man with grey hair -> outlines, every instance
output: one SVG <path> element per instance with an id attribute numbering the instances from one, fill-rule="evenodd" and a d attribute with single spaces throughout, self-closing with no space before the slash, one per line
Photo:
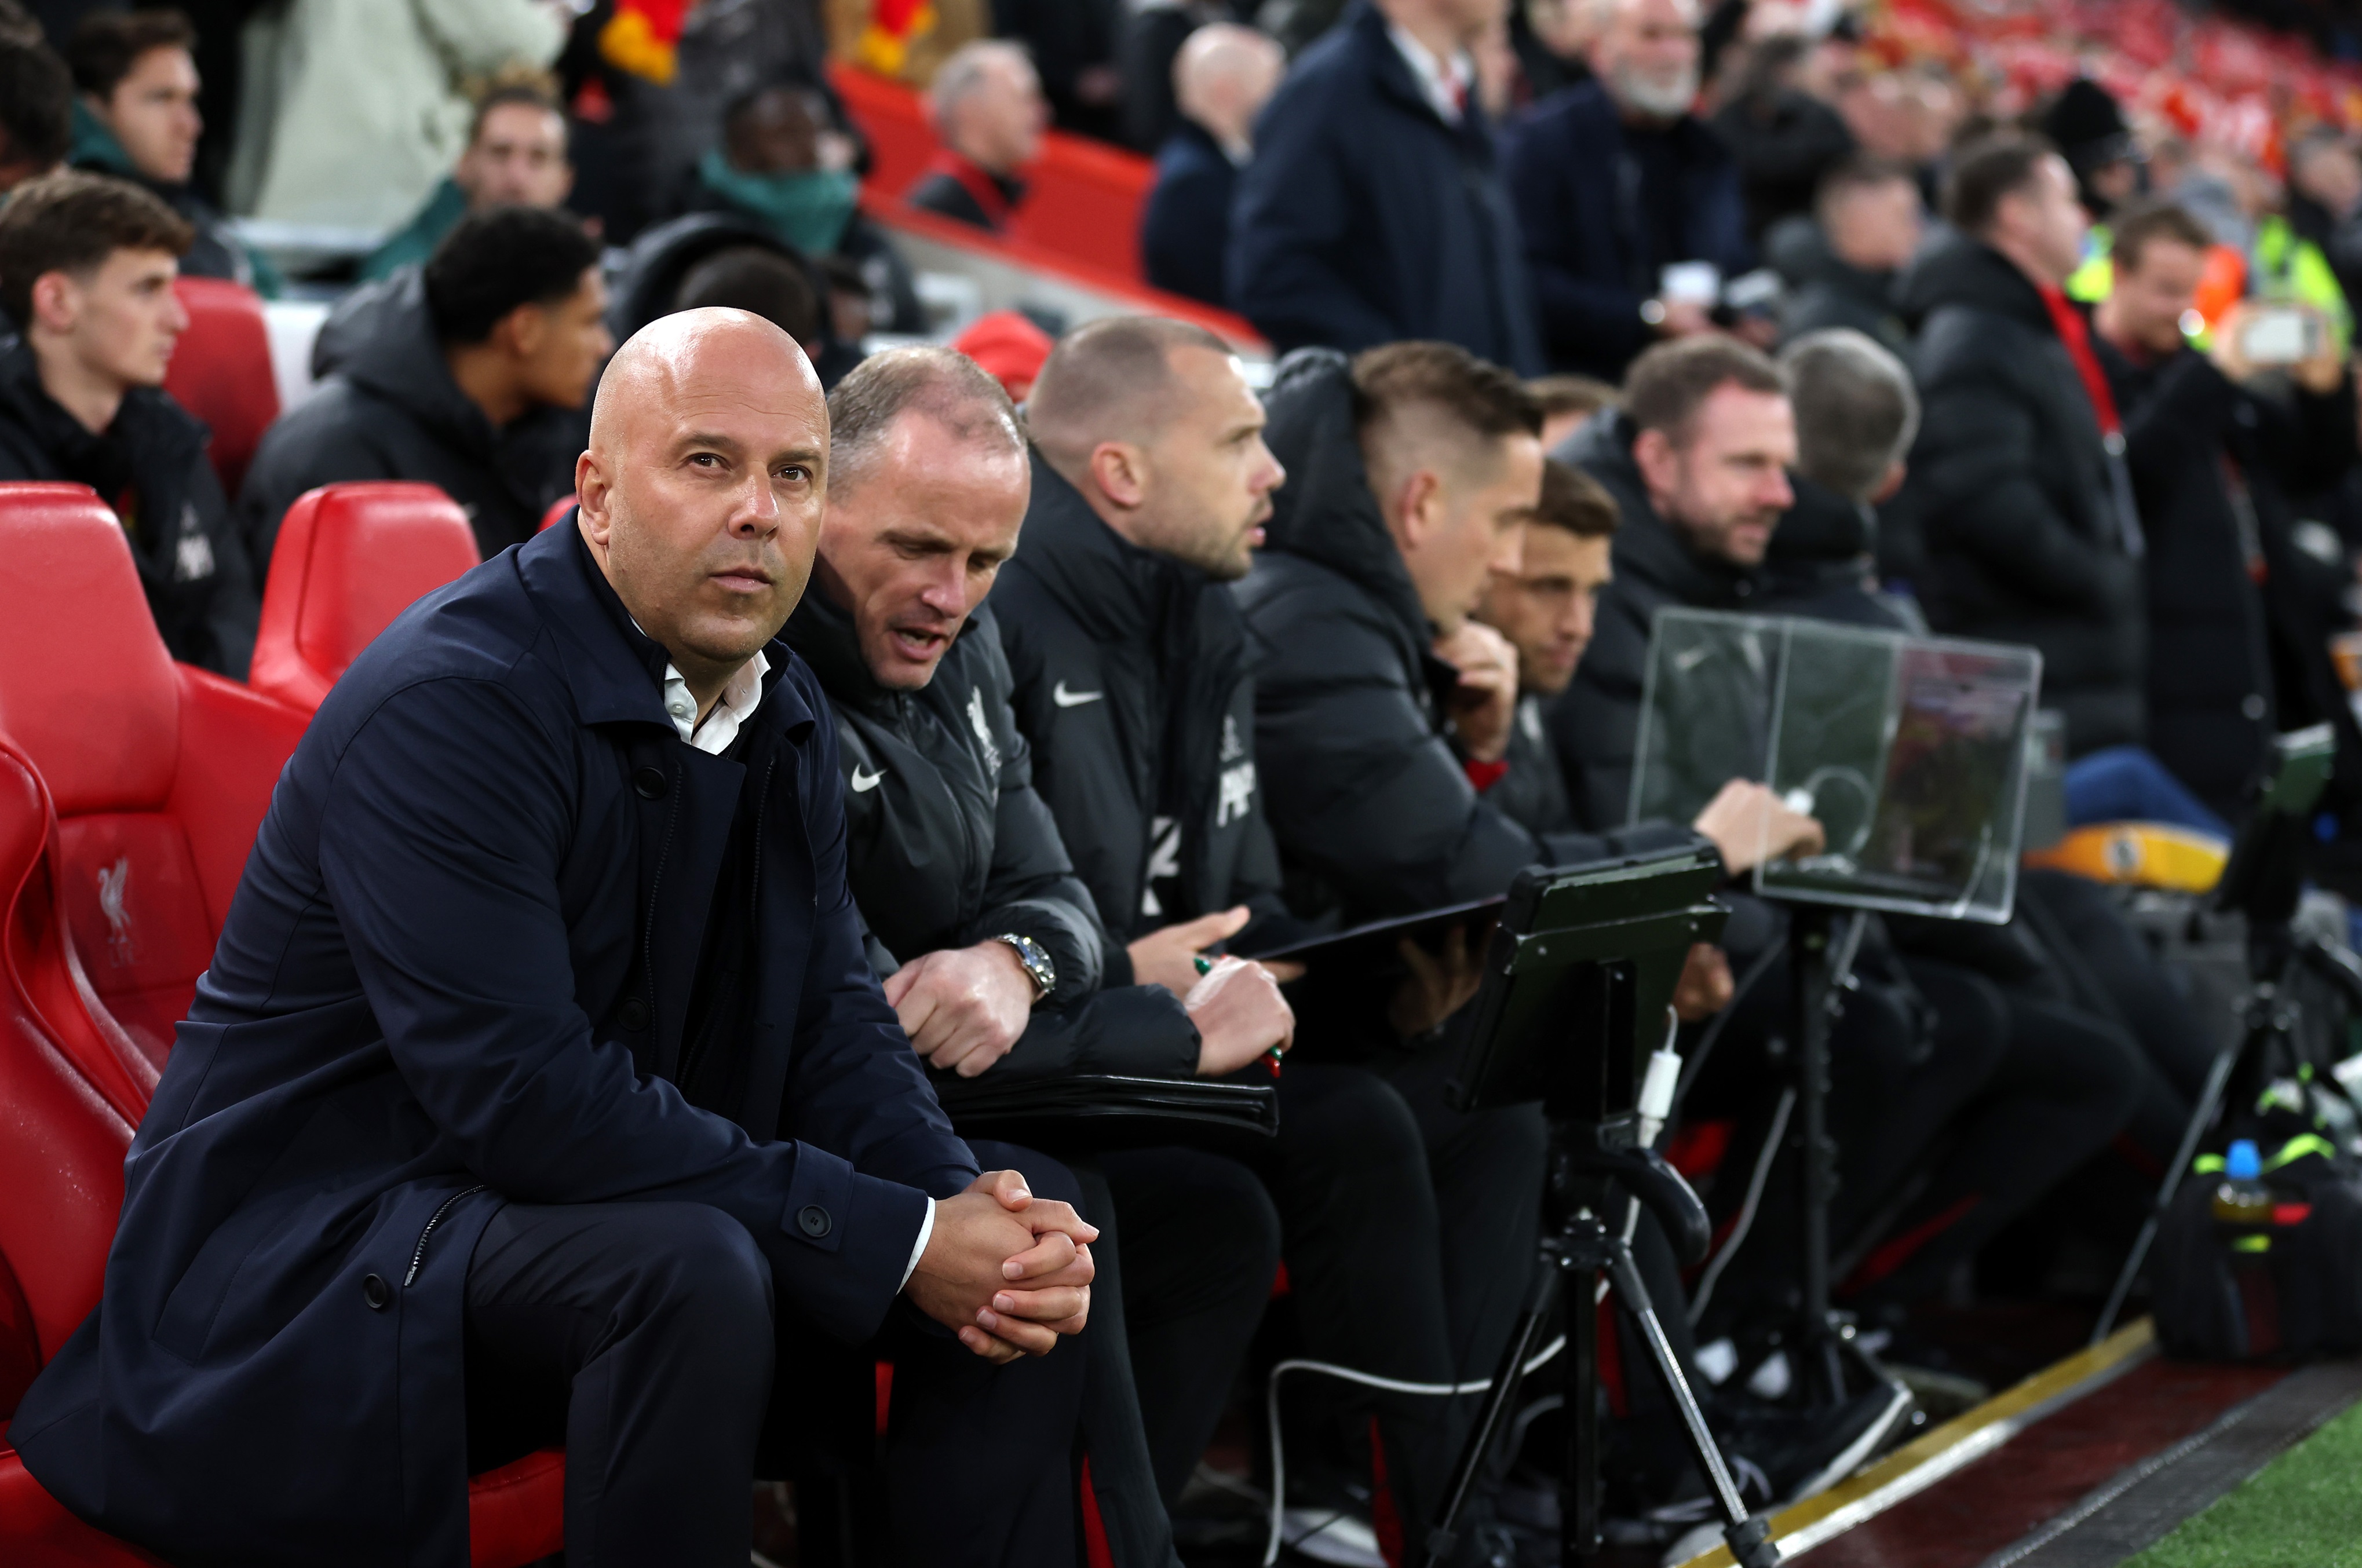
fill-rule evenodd
<path id="1" fill-rule="evenodd" d="M 1290 1043 L 1294 1017 L 1267 971 L 1230 959 L 1164 986 L 1140 983 L 1105 960 L 1113 944 L 1033 783 L 1034 756 L 1010 710 L 1011 675 L 985 598 L 1015 549 L 1030 496 L 1027 445 L 1002 387 L 971 359 L 947 348 L 922 346 L 877 354 L 855 368 L 831 395 L 833 476 L 810 592 L 788 624 L 786 638 L 816 672 L 835 720 L 845 781 L 847 880 L 868 929 L 870 958 L 912 1044 L 954 1099 L 957 1083 L 987 1073 L 1035 1078 L 1088 1073 L 1167 1078 L 1229 1075 Z M 1173 1552 L 1160 1491 L 1175 1499 L 1209 1440 L 1266 1301 L 1278 1250 L 1278 1220 L 1251 1172 L 1230 1161 L 1183 1148 L 1107 1156 L 1113 1207 L 1139 1220 L 1130 1242 L 1131 1297 L 1142 1305 L 1137 1355 L 1127 1357 L 1120 1310 L 1093 1324 L 1083 1429 L 1101 1510 L 1125 1564 L 1165 1568 Z M 1087 1181 L 1087 1211 L 1107 1224 L 1109 1193 Z M 1111 1248 L 1102 1247 L 1110 1301 L 1124 1295 Z"/>
<path id="2" fill-rule="evenodd" d="M 1023 47 L 1004 40 L 984 39 L 965 44 L 940 67 L 928 92 L 928 116 L 941 146 L 922 177 L 905 194 L 911 205 L 998 233 L 1006 229 L 1026 190 L 1019 172 L 1037 157 L 1049 114 L 1038 74 Z"/>
<path id="3" fill-rule="evenodd" d="M 1795 502 L 1782 517 L 1765 558 L 1765 610 L 1924 632 L 1924 623 L 1911 600 L 1880 591 L 1876 569 L 1877 507 L 1902 488 L 1907 454 L 1919 425 L 1919 402 L 1907 368 L 1896 357 L 1864 333 L 1840 327 L 1808 333 L 1791 343 L 1777 359 L 1789 381 L 1796 434 L 1796 458 L 1789 478 Z"/>
<path id="4" fill-rule="evenodd" d="M 1698 8 L 1694 0 L 1612 0 L 1606 25 L 1591 49 L 1595 77 L 1539 107 L 1511 138 L 1503 164 L 1539 298 L 1542 335 L 1553 367 L 1620 381 L 1627 365 L 1653 341 L 1710 331 L 1719 282 L 1752 269 L 1738 162 L 1714 130 L 1691 112 L 1699 86 Z"/>

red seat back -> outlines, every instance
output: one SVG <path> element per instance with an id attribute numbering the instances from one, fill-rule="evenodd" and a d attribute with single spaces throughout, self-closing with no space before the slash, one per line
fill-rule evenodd
<path id="1" fill-rule="evenodd" d="M 98 999 L 150 1063 L 160 1066 L 214 945 L 277 776 L 304 727 L 304 715 L 171 658 L 152 624 L 125 536 L 114 516 L 86 487 L 0 484 L 0 734 L 15 741 L 46 782 L 59 819 L 55 861 L 61 905 Z"/>
<path id="2" fill-rule="evenodd" d="M 209 455 L 225 491 L 235 497 L 261 436 L 281 411 L 262 301 L 250 290 L 228 281 L 181 276 L 174 290 L 191 320 L 178 342 L 166 372 L 165 390 L 175 401 L 211 428 Z"/>
<path id="3" fill-rule="evenodd" d="M 480 564 L 476 542 L 465 513 L 438 489 L 424 483 L 355 482 L 328 485 L 305 493 L 289 508 L 274 546 L 249 680 L 254 689 L 309 714 L 362 649 L 410 604 Z"/>
<path id="4" fill-rule="evenodd" d="M 50 824 L 50 805 L 36 770 L 19 749 L 0 737 L 0 1190 L 8 1196 L 0 1205 L 0 1422 L 12 1414 L 32 1374 L 59 1348 L 99 1298 L 105 1257 L 123 1193 L 122 1164 L 133 1121 L 98 1088 L 44 1021 L 35 996 L 70 957 L 55 916 L 46 848 Z"/>

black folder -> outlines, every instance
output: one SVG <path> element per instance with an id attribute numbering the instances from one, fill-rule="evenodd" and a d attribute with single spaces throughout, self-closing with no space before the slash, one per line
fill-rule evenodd
<path id="1" fill-rule="evenodd" d="M 989 1072 L 969 1079 L 952 1074 L 931 1074 L 940 1101 L 960 1134 L 1023 1143 L 1051 1152 L 1183 1144 L 1214 1149 L 1259 1143 L 1275 1135 L 1278 1122 L 1276 1094 L 1270 1082 L 1078 1074 L 1010 1078 Z"/>

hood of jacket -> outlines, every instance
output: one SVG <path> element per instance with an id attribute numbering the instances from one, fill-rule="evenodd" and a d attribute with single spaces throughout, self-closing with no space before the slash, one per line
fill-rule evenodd
<path id="1" fill-rule="evenodd" d="M 1745 608 L 1759 588 L 1761 570 L 1694 554 L 1677 531 L 1654 510 L 1631 450 L 1636 431 L 1620 409 L 1594 417 L 1551 452 L 1554 458 L 1583 469 L 1614 495 L 1624 523 L 1616 536 L 1613 554 L 1617 579 L 1673 603 L 1699 609 L 1735 610 Z"/>
<path id="2" fill-rule="evenodd" d="M 1939 306 L 1957 305 L 2002 315 L 2048 336 L 2057 330 L 2038 289 L 2016 265 L 1985 242 L 1960 234 L 1948 234 L 1924 251 L 1902 278 L 1897 292 L 1897 309 L 1915 329 Z"/>
<path id="3" fill-rule="evenodd" d="M 483 411 L 464 393 L 451 375 L 426 304 L 423 270 L 413 269 L 388 279 L 373 295 L 368 308 L 347 320 L 337 359 L 337 371 L 352 383 L 400 407 L 451 444 L 488 462 L 493 461 L 499 436 Z"/>
<path id="4" fill-rule="evenodd" d="M 1354 583 L 1394 615 L 1417 646 L 1426 647 L 1431 635 L 1427 615 L 1373 492 L 1358 443 L 1349 359 L 1336 349 L 1307 348 L 1287 355 L 1264 399 L 1269 420 L 1264 437 L 1290 477 L 1274 495 L 1275 511 L 1265 528 L 1266 549 L 1319 563 Z"/>
<path id="5" fill-rule="evenodd" d="M 776 252 L 805 271 L 818 299 L 825 303 L 828 289 L 808 257 L 759 218 L 733 207 L 719 206 L 687 214 L 645 231 L 632 244 L 618 276 L 609 312 L 609 325 L 615 340 L 621 344 L 647 323 L 673 310 L 672 301 L 684 276 L 699 262 L 723 249 L 752 245 Z M 828 315 L 823 308 L 821 314 L 824 336 Z"/>

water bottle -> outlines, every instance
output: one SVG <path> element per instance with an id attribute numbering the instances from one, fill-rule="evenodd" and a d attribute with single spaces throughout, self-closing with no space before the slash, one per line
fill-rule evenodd
<path id="1" fill-rule="evenodd" d="M 2226 1154 L 2223 1180 L 2214 1190 L 2212 1205 L 2214 1219 L 2224 1225 L 2244 1228 L 2259 1228 L 2270 1225 L 2275 1202 L 2269 1187 L 2261 1180 L 2261 1163 L 2257 1144 L 2252 1140 L 2239 1139 L 2232 1142 Z"/>

